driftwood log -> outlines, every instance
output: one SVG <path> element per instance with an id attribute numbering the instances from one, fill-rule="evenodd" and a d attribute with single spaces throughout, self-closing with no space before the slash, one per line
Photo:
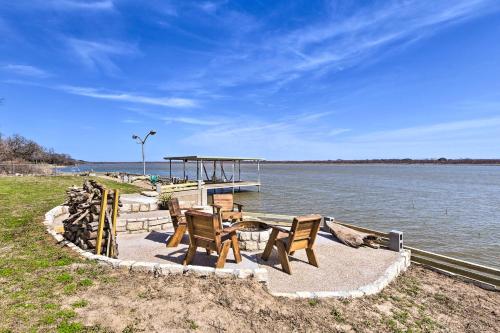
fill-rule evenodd
<path id="1" fill-rule="evenodd" d="M 352 247 L 357 248 L 364 245 L 374 248 L 379 248 L 379 246 L 376 242 L 378 238 L 376 235 L 361 232 L 347 227 L 331 221 L 327 221 L 326 224 L 331 232 L 339 241 L 348 246 Z"/>

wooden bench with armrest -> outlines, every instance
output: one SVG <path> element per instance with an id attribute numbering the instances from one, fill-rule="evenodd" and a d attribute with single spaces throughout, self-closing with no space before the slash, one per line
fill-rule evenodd
<path id="1" fill-rule="evenodd" d="M 242 259 L 236 233 L 237 227 L 222 228 L 222 223 L 220 215 L 189 210 L 185 214 L 190 242 L 188 250 L 183 262 L 184 265 L 189 265 L 195 257 L 197 247 L 201 247 L 206 249 L 207 254 L 211 254 L 212 250 L 216 252 L 218 257 L 215 267 L 220 268 L 224 267 L 230 246 L 232 247 L 236 263 L 240 263 Z"/>
<path id="2" fill-rule="evenodd" d="M 167 240 L 166 245 L 168 247 L 177 247 L 182 240 L 183 236 L 187 230 L 187 225 L 184 214 L 183 215 L 182 210 L 191 210 L 194 208 L 181 208 L 179 202 L 178 198 L 175 197 L 167 202 L 168 207 L 174 229 L 174 234 L 170 236 Z"/>
<path id="3" fill-rule="evenodd" d="M 322 217 L 320 215 L 314 214 L 315 215 L 300 216 L 294 218 L 291 229 L 288 230 L 278 226 L 271 226 L 272 230 L 271 234 L 265 249 L 262 255 L 262 259 L 267 261 L 268 260 L 274 246 L 276 246 L 278 253 L 278 255 L 282 268 L 286 273 L 291 274 L 291 270 L 288 256 L 293 255 L 296 250 L 305 249 L 309 264 L 318 267 L 318 264 L 315 253 L 313 248 L 320 225 Z"/>
<path id="4" fill-rule="evenodd" d="M 235 203 L 232 194 L 213 194 L 213 202 L 212 206 L 214 209 L 214 214 L 219 214 L 220 212 L 223 221 L 237 221 L 235 220 L 243 221 L 243 204 Z M 237 208 L 237 210 L 234 209 Z"/>

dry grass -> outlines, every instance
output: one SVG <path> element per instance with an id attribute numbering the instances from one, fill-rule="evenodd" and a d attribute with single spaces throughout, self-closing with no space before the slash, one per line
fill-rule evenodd
<path id="1" fill-rule="evenodd" d="M 378 295 L 359 299 L 299 300 L 281 299 L 270 296 L 261 285 L 254 281 L 188 277 L 184 276 L 155 277 L 144 274 L 104 270 L 98 275 L 108 277 L 97 282 L 92 287 L 65 300 L 63 308 L 69 307 L 76 302 L 83 299 L 89 304 L 75 310 L 82 323 L 97 330 L 108 330 L 114 332 L 153 332 L 197 330 L 201 332 L 260 332 L 267 331 L 292 332 L 296 331 L 305 332 L 498 332 L 500 328 L 497 311 L 500 306 L 500 295 L 419 267 L 414 266 Z"/>

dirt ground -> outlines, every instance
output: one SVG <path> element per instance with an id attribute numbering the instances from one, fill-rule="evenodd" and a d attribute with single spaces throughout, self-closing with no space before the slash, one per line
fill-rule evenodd
<path id="1" fill-rule="evenodd" d="M 500 293 L 487 291 L 467 283 L 450 278 L 418 266 L 412 266 L 409 270 L 392 283 L 380 294 L 359 299 L 295 300 L 271 297 L 260 284 L 255 281 L 177 276 L 155 278 L 145 274 L 113 271 L 102 272 L 110 278 L 93 285 L 83 293 L 66 298 L 67 305 L 85 301 L 86 306 L 75 310 L 80 320 L 93 331 L 132 332 L 180 332 L 189 331 L 212 332 L 417 332 L 500 332 L 499 312 L 500 306 Z"/>

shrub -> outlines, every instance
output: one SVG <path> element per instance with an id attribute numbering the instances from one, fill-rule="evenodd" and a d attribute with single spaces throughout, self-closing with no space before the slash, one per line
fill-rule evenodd
<path id="1" fill-rule="evenodd" d="M 158 202 L 161 209 L 168 209 L 168 203 L 173 197 L 173 196 L 172 192 L 165 192 L 160 194 Z"/>

